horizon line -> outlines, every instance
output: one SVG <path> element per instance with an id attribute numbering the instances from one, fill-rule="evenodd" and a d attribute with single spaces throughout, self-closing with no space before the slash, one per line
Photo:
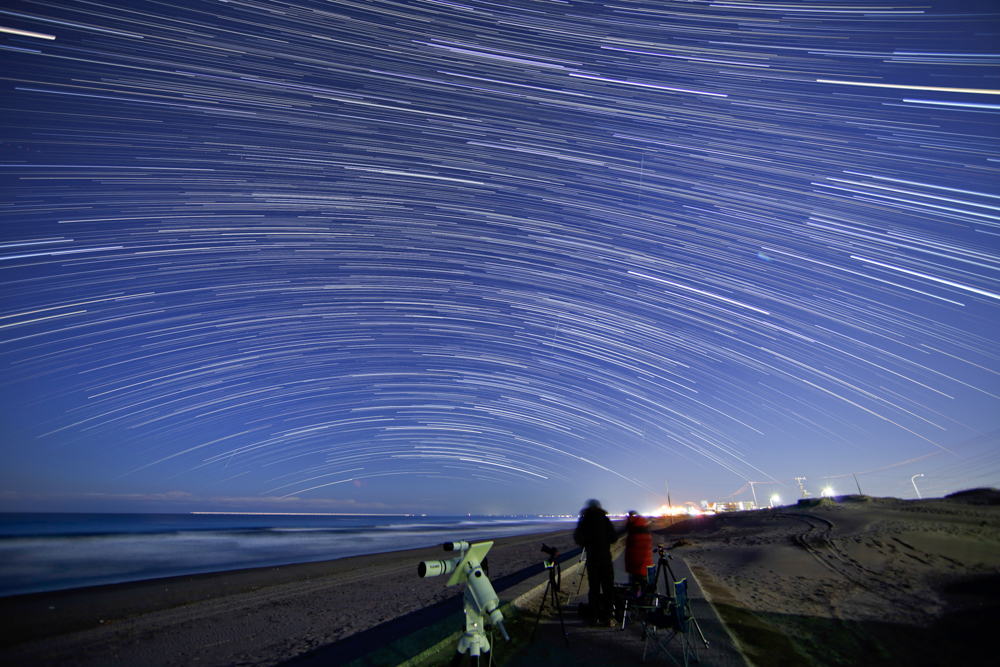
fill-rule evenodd
<path id="1" fill-rule="evenodd" d="M 368 514 L 360 512 L 191 512 L 191 514 L 245 514 L 257 516 L 418 516 L 415 514 Z"/>

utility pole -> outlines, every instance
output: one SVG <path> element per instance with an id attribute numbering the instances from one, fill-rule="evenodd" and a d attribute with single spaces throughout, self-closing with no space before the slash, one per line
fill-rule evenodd
<path id="1" fill-rule="evenodd" d="M 804 477 L 795 477 L 796 481 L 797 481 L 801 491 L 802 497 L 804 500 L 806 497 L 806 493 L 802 484 L 802 480 L 807 479 Z"/>
<path id="2" fill-rule="evenodd" d="M 754 500 L 754 505 L 756 509 L 760 508 L 758 506 L 756 497 L 754 489 L 754 482 L 752 481 L 748 483 L 750 484 Z"/>
<path id="3" fill-rule="evenodd" d="M 858 489 L 860 495 L 864 495 L 860 487 L 856 473 L 852 473 L 854 476 Z"/>

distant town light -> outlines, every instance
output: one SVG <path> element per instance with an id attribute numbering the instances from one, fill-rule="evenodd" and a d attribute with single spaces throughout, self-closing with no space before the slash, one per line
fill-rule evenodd
<path id="1" fill-rule="evenodd" d="M 651 513 L 661 516 L 686 516 L 684 515 L 697 516 L 702 513 L 697 508 L 690 506 L 676 506 L 662 505 L 657 512 Z"/>

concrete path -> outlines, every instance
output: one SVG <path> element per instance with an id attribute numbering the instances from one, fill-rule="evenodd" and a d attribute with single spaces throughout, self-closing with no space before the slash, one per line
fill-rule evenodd
<path id="1" fill-rule="evenodd" d="M 498 645 L 494 660 L 505 667 L 517 667 L 573 665 L 579 667 L 639 664 L 643 662 L 644 642 L 641 625 L 627 617 L 623 627 L 594 627 L 576 612 L 579 604 L 587 601 L 588 586 L 585 575 L 579 580 L 579 559 L 564 570 L 561 600 L 567 643 L 564 639 L 559 617 L 549 596 L 533 641 L 521 641 L 511 654 Z M 692 612 L 709 644 L 707 650 L 694 633 L 698 650 L 698 664 L 704 667 L 749 667 L 720 620 L 684 561 L 679 557 L 668 560 L 676 580 L 687 578 Z M 668 644 L 666 652 L 649 649 L 644 662 L 653 665 L 684 663 L 680 648 L 675 641 Z M 534 599 L 526 603 L 522 611 L 533 627 L 541 592 L 535 590 Z M 622 556 L 615 560 L 616 582 L 628 581 Z M 663 580 L 661 575 L 659 591 L 663 593 Z"/>

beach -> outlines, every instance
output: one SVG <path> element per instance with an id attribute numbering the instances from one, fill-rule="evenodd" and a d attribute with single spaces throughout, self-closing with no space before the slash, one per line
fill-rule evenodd
<path id="1" fill-rule="evenodd" d="M 654 523 L 654 543 L 667 546 L 679 571 L 689 572 L 706 599 L 703 623 L 718 618 L 722 639 L 701 655 L 701 664 L 802 665 L 927 665 L 981 662 L 994 654 L 993 629 L 1000 618 L 1000 514 L 996 492 L 987 491 L 956 498 L 909 501 L 861 496 L 814 500 L 776 509 L 705 516 L 668 527 Z M 0 599 L 1 663 L 12 665 L 231 665 L 346 664 L 406 636 L 426 634 L 433 623 L 452 625 L 463 586 L 446 587 L 444 578 L 419 579 L 418 562 L 445 556 L 440 546 L 314 563 L 163 579 Z M 497 539 L 489 555 L 490 575 L 508 615 L 534 619 L 545 581 L 541 543 L 573 554 L 572 530 L 550 533 Z M 563 589 L 573 651 L 565 648 L 551 604 L 543 615 L 544 629 L 530 651 L 516 639 L 495 652 L 498 664 L 531 664 L 530 655 L 575 657 L 568 664 L 612 664 L 597 650 L 580 653 L 582 645 L 642 646 L 633 633 L 582 627 L 573 606 L 587 594 L 585 581 L 581 591 Z M 369 664 L 436 664 L 450 660 L 450 642 L 439 657 L 420 656 L 418 647 Z M 580 561 L 576 556 L 566 559 L 564 568 Z"/>
<path id="2" fill-rule="evenodd" d="M 462 586 L 447 587 L 445 577 L 422 579 L 417 576 L 418 563 L 448 556 L 440 546 L 305 564 L 198 575 L 0 598 L 0 663 L 7 665 L 188 665 L 277 665 L 384 623 L 461 596 Z M 571 530 L 497 539 L 489 554 L 490 576 L 494 581 L 532 567 L 541 570 L 543 541 L 564 551 L 573 550 Z"/>
<path id="3" fill-rule="evenodd" d="M 945 499 L 905 500 L 861 496 L 808 500 L 790 507 L 703 517 L 660 532 L 663 539 L 684 559 L 748 660 L 755 665 L 939 665 L 992 663 L 997 652 L 994 634 L 1000 615 L 1000 493 L 985 490 Z"/>

